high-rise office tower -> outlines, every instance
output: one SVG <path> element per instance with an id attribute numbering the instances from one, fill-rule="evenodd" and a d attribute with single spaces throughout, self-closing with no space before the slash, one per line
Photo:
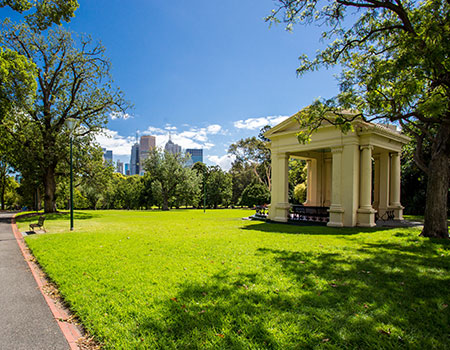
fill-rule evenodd
<path id="1" fill-rule="evenodd" d="M 121 174 L 123 174 L 124 168 L 124 163 L 119 160 L 117 160 L 116 167 L 116 172 L 117 172 Z"/>
<path id="2" fill-rule="evenodd" d="M 140 169 L 139 150 L 139 144 L 137 143 L 133 145 L 131 150 L 130 167 L 130 174 L 133 175 L 139 174 Z"/>
<path id="3" fill-rule="evenodd" d="M 129 176 L 130 174 L 130 165 L 129 163 L 125 163 L 125 175 Z"/>
<path id="4" fill-rule="evenodd" d="M 194 164 L 198 162 L 203 162 L 203 149 L 186 149 L 186 154 L 190 154 L 191 158 L 191 162 L 190 163 Z"/>
<path id="5" fill-rule="evenodd" d="M 165 146 L 165 150 L 173 154 L 181 153 L 181 146 L 178 145 L 172 142 L 172 141 L 169 136 L 169 141 L 167 142 Z"/>
<path id="6" fill-rule="evenodd" d="M 105 163 L 109 163 L 109 165 L 113 165 L 113 151 L 111 150 L 107 150 L 104 148 L 102 148 L 103 152 L 103 158 Z"/>
<path id="7" fill-rule="evenodd" d="M 143 173 L 143 167 L 144 161 L 148 158 L 150 150 L 156 147 L 156 140 L 155 136 L 147 135 L 143 135 L 145 136 L 141 136 L 140 140 L 139 149 L 139 161 L 141 166 L 140 169 L 141 173 Z"/>

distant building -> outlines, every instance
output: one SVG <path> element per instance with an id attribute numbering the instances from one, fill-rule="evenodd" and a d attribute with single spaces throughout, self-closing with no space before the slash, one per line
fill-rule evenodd
<path id="1" fill-rule="evenodd" d="M 113 165 L 113 151 L 111 150 L 107 150 L 104 148 L 102 148 L 103 152 L 104 152 L 103 155 L 104 162 L 110 164 L 108 165 Z"/>
<path id="2" fill-rule="evenodd" d="M 124 163 L 119 160 L 117 160 L 116 166 L 116 170 L 118 173 L 123 174 L 124 170 Z"/>
<path id="3" fill-rule="evenodd" d="M 141 136 L 140 143 L 139 153 L 140 163 L 143 163 L 148 157 L 150 151 L 155 148 L 156 144 L 156 140 L 155 136 L 147 135 Z"/>
<path id="4" fill-rule="evenodd" d="M 145 135 L 140 137 L 139 153 L 140 173 L 142 176 L 144 172 L 143 167 L 145 161 L 149 156 L 149 152 L 156 147 L 156 140 L 155 136 L 147 135 Z"/>
<path id="5" fill-rule="evenodd" d="M 189 154 L 191 157 L 191 161 L 188 163 L 192 163 L 192 165 L 198 162 L 203 162 L 203 149 L 186 149 L 186 154 Z"/>
<path id="6" fill-rule="evenodd" d="M 139 144 L 137 143 L 133 145 L 131 150 L 130 167 L 130 175 L 135 175 L 139 174 L 140 169 L 139 152 Z"/>
<path id="7" fill-rule="evenodd" d="M 130 174 L 130 165 L 129 163 L 125 163 L 125 175 L 129 176 Z"/>
<path id="8" fill-rule="evenodd" d="M 165 146 L 165 150 L 173 154 L 177 154 L 181 153 L 181 146 L 178 145 L 172 142 L 172 141 L 169 136 L 169 141 L 167 142 Z"/>

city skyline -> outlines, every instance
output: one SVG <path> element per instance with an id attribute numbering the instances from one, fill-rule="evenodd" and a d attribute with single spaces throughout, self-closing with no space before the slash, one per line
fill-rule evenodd
<path id="1" fill-rule="evenodd" d="M 267 124 L 274 125 L 321 97 L 328 98 L 336 95 L 339 90 L 334 76 L 340 72 L 339 68 L 319 71 L 299 77 L 295 74 L 299 64 L 298 57 L 303 54 L 313 55 L 321 45 L 322 27 L 295 27 L 294 32 L 286 32 L 283 24 L 270 26 L 264 19 L 276 5 L 272 0 L 227 1 L 218 3 L 205 0 L 184 3 L 136 1 L 125 4 L 120 1 L 98 0 L 94 1 L 80 0 L 80 6 L 72 20 L 62 26 L 79 33 L 88 33 L 95 41 L 101 41 L 111 62 L 113 79 L 134 107 L 122 113 L 109 115 L 109 121 L 104 130 L 106 135 L 97 136 L 98 144 L 114 152 L 114 160 L 126 161 L 136 135 L 156 135 L 156 147 L 164 147 L 171 133 L 172 140 L 184 148 L 203 148 L 206 152 L 204 160 L 207 165 L 219 165 L 227 171 L 233 160 L 227 156 L 228 145 L 240 139 L 257 135 L 260 128 Z M 20 15 L 4 7 L 3 14 L 20 21 Z"/>
<path id="2" fill-rule="evenodd" d="M 115 161 L 111 160 L 114 158 L 114 152 L 105 148 L 102 148 L 103 152 L 103 158 L 105 162 L 110 162 L 114 167 L 116 172 L 126 175 L 143 175 L 144 173 L 142 166 L 143 162 L 147 159 L 151 149 L 156 147 L 155 136 L 151 135 L 143 135 L 138 139 L 136 138 L 134 143 L 131 147 L 128 162 L 118 159 Z M 203 157 L 203 148 L 195 148 L 185 149 L 173 142 L 169 134 L 169 139 L 163 148 L 160 149 L 174 154 L 181 153 L 189 154 L 191 160 L 185 165 L 190 166 L 197 162 L 204 162 Z"/>

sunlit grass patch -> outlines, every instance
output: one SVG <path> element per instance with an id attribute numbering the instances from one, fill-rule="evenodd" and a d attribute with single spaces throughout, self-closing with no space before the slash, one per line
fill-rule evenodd
<path id="1" fill-rule="evenodd" d="M 50 233 L 27 237 L 27 242 L 43 268 L 57 284 L 63 296 L 91 333 L 104 344 L 105 349 L 144 349 L 148 348 L 215 349 L 389 348 L 446 349 L 449 344 L 450 247 L 447 243 L 420 238 L 418 229 L 335 229 L 317 226 L 311 227 L 243 221 L 241 217 L 251 215 L 247 210 L 219 210 L 213 211 L 182 210 L 167 212 L 111 211 L 76 211 L 75 232 L 68 232 L 68 215 L 49 216 L 45 226 Z M 19 227 L 26 229 L 28 222 L 22 222 Z"/>

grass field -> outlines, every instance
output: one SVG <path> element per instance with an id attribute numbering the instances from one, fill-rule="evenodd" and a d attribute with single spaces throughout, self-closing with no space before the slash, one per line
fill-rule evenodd
<path id="1" fill-rule="evenodd" d="M 450 344 L 450 245 L 446 242 L 418 238 L 418 229 L 334 229 L 323 227 L 292 226 L 240 220 L 253 212 L 241 210 L 220 210 L 212 211 L 179 210 L 168 212 L 106 211 L 76 211 L 75 232 L 68 232 L 68 215 L 47 216 L 46 227 L 50 234 L 28 236 L 26 240 L 42 267 L 58 286 L 61 293 L 87 329 L 108 349 L 396 349 L 448 349 Z M 31 218 L 19 219 L 19 229 L 25 231 Z"/>

